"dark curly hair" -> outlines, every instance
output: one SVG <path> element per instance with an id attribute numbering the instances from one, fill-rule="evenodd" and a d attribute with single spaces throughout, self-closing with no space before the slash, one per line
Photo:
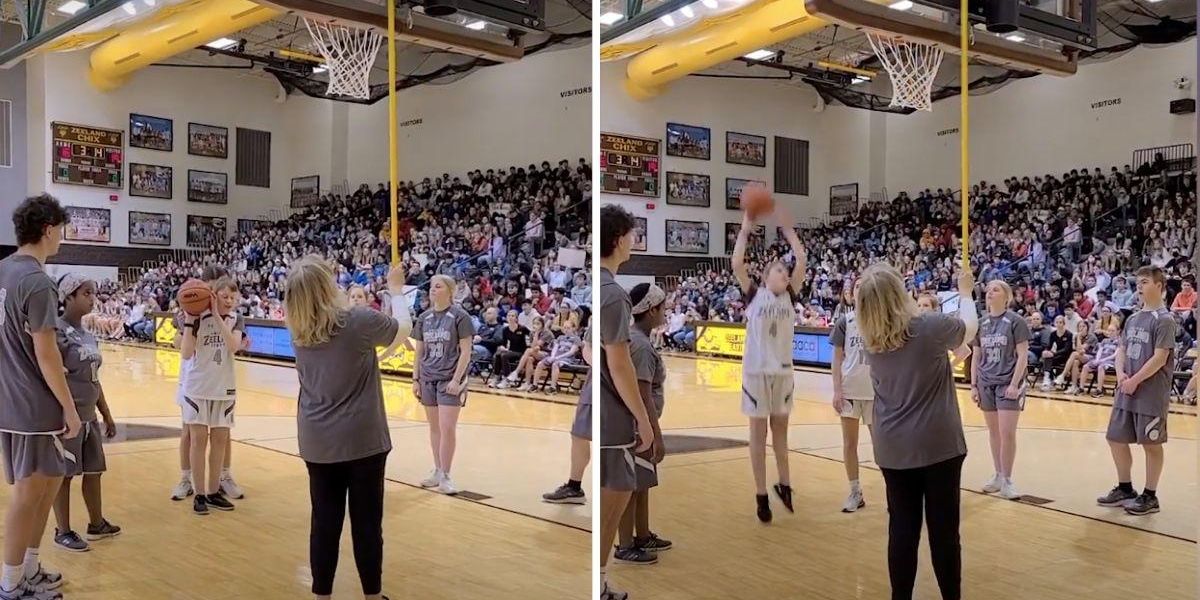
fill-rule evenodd
<path id="1" fill-rule="evenodd" d="M 69 222 L 69 215 L 56 199 L 48 194 L 43 194 L 27 198 L 13 213 L 13 222 L 18 245 L 23 246 L 39 243 L 45 234 L 46 228 L 61 226 Z"/>
<path id="2" fill-rule="evenodd" d="M 606 258 L 612 255 L 616 248 L 618 240 L 634 229 L 635 223 L 632 215 L 622 207 L 608 203 L 600 209 L 601 247 L 601 256 Z"/>

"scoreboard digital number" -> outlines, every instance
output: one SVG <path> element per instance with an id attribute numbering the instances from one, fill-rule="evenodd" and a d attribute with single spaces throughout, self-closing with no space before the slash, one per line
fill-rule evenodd
<path id="1" fill-rule="evenodd" d="M 106 129 L 58 122 L 52 122 L 52 149 L 53 179 L 55 183 L 91 186 L 115 189 L 123 189 L 123 131 Z"/>
<path id="2" fill-rule="evenodd" d="M 601 156 L 602 192 L 607 193 L 652 197 L 659 197 L 660 186 L 661 140 L 641 138 L 617 134 L 601 133 Z"/>

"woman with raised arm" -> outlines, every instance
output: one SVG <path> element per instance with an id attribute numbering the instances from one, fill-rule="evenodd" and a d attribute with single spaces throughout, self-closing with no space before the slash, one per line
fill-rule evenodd
<path id="1" fill-rule="evenodd" d="M 742 410 L 750 422 L 750 455 L 756 490 L 757 516 L 764 523 L 773 520 L 766 488 L 766 436 L 769 428 L 780 481 L 772 487 L 787 510 L 793 512 L 787 442 L 789 417 L 793 407 L 792 396 L 794 388 L 792 354 L 794 332 L 796 295 L 804 281 L 806 270 L 806 254 L 787 211 L 777 205 L 774 211 L 777 222 L 795 257 L 795 263 L 790 271 L 782 260 L 773 261 L 764 267 L 760 282 L 752 281 L 746 265 L 746 251 L 748 236 L 755 226 L 753 218 L 746 213 L 733 251 L 732 266 L 746 302 L 746 337 L 742 371 Z"/>

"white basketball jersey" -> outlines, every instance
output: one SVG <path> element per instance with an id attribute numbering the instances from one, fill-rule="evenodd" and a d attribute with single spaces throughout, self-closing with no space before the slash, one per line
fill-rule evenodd
<path id="1" fill-rule="evenodd" d="M 844 359 L 842 365 L 843 387 L 843 394 L 847 399 L 860 400 L 873 400 L 874 395 L 869 366 L 866 361 L 864 351 L 864 342 L 856 321 L 856 315 L 854 310 L 849 310 L 844 316 L 846 323 L 844 350 Z"/>
<path id="2" fill-rule="evenodd" d="M 772 294 L 769 290 L 760 287 L 753 291 L 753 296 L 746 310 L 746 333 L 743 366 L 743 374 L 790 374 L 793 369 L 792 354 L 796 313 L 790 292 L 785 292 L 779 295 Z"/>
<path id="3" fill-rule="evenodd" d="M 224 339 L 215 319 L 224 317 L 231 328 L 241 329 L 239 316 L 214 317 L 210 312 L 201 317 L 196 337 L 195 353 L 192 358 L 182 362 L 180 376 L 181 386 L 184 396 L 195 399 L 212 400 L 234 400 L 236 396 L 235 375 L 235 367 L 233 357 L 226 347 Z"/>

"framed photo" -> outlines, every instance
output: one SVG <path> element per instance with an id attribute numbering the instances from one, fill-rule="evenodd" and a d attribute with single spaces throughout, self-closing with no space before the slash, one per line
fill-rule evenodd
<path id="1" fill-rule="evenodd" d="M 291 179 L 291 187 L 290 208 L 303 208 L 315 205 L 320 201 L 320 179 L 319 175 L 313 175 L 311 176 L 299 177 Z"/>
<path id="2" fill-rule="evenodd" d="M 77 241 L 111 243 L 111 213 L 109 209 L 66 206 L 65 209 L 69 217 L 69 222 L 65 228 L 65 241 Z"/>
<path id="3" fill-rule="evenodd" d="M 707 254 L 710 248 L 709 239 L 709 223 L 705 222 L 673 220 L 668 219 L 665 223 L 666 243 L 666 251 L 672 253 Z"/>
<path id="4" fill-rule="evenodd" d="M 129 142 L 131 147 L 142 148 L 169 152 L 173 151 L 173 120 L 165 118 L 130 113 L 129 118 Z"/>
<path id="5" fill-rule="evenodd" d="M 227 174 L 223 173 L 194 170 L 188 170 L 188 201 L 217 204 L 228 204 Z"/>
<path id="6" fill-rule="evenodd" d="M 204 156 L 224 159 L 228 157 L 228 128 L 195 123 L 188 123 L 188 153 L 192 155 Z"/>
<path id="7" fill-rule="evenodd" d="M 237 219 L 237 234 L 245 234 L 251 232 L 257 227 L 269 225 L 270 221 L 251 219 Z"/>
<path id="8" fill-rule="evenodd" d="M 766 137 L 734 132 L 726 132 L 726 163 L 763 167 L 766 167 Z"/>
<path id="9" fill-rule="evenodd" d="M 647 251 L 647 219 L 640 217 L 634 217 L 635 226 L 634 227 L 634 240 L 631 249 L 634 251 Z"/>
<path id="10" fill-rule="evenodd" d="M 227 236 L 227 220 L 223 217 L 214 217 L 194 215 L 187 215 L 186 245 L 193 247 L 210 248 L 225 240 Z"/>
<path id="11" fill-rule="evenodd" d="M 724 251 L 726 255 L 732 255 L 736 242 L 736 240 L 741 228 L 741 223 L 726 222 L 725 225 L 725 244 Z M 757 225 L 754 231 L 752 231 L 748 240 L 748 248 L 755 249 L 760 249 L 765 247 L 765 236 L 766 230 L 765 225 Z"/>
<path id="12" fill-rule="evenodd" d="M 151 213 L 131 211 L 128 216 L 129 233 L 128 238 L 130 244 L 135 244 L 159 246 L 170 246 L 172 239 L 172 222 L 170 214 L 162 213 Z"/>
<path id="13" fill-rule="evenodd" d="M 766 182 L 762 181 L 733 178 L 726 178 L 726 208 L 730 210 L 741 210 L 741 203 L 740 205 L 742 191 L 745 186 L 749 184 L 758 184 L 766 186 Z"/>
<path id="14" fill-rule="evenodd" d="M 152 165 L 130 163 L 129 192 L 131 196 L 168 199 L 173 199 L 173 167 Z"/>
<path id="15" fill-rule="evenodd" d="M 829 212 L 830 216 L 840 216 L 851 215 L 858 209 L 858 183 L 851 184 L 835 185 L 830 187 L 829 206 Z"/>
<path id="16" fill-rule="evenodd" d="M 666 128 L 667 138 L 667 155 L 693 159 L 710 160 L 711 156 L 711 132 L 709 128 L 675 123 L 668 123 Z"/>
<path id="17" fill-rule="evenodd" d="M 706 175 L 672 172 L 667 172 L 667 193 L 666 200 L 667 204 L 702 207 L 710 207 L 710 176 Z"/>

